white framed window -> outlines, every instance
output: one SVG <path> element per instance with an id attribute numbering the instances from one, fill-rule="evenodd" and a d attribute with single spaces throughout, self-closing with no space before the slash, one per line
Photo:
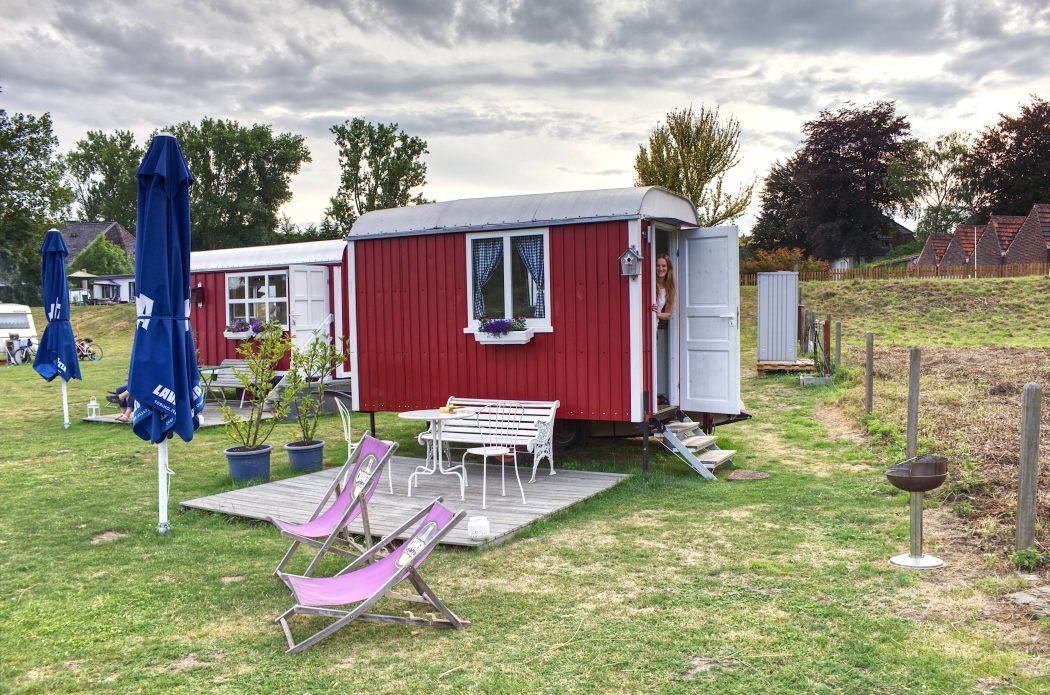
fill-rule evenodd
<path id="1" fill-rule="evenodd" d="M 227 324 L 232 324 L 239 319 L 244 319 L 249 322 L 277 320 L 283 327 L 288 328 L 288 281 L 286 271 L 276 272 L 246 273 L 231 273 L 226 275 Z"/>
<path id="2" fill-rule="evenodd" d="M 480 318 L 524 318 L 528 327 L 540 332 L 551 332 L 549 297 L 550 278 L 549 229 L 545 228 L 536 229 L 466 234 L 468 323 L 465 333 L 476 332 Z"/>

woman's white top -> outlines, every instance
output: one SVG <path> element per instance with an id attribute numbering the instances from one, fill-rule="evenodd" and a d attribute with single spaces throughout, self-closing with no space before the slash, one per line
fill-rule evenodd
<path id="1" fill-rule="evenodd" d="M 657 288 L 656 303 L 657 308 L 659 312 L 663 314 L 666 303 L 667 297 L 667 293 L 665 288 Z"/>

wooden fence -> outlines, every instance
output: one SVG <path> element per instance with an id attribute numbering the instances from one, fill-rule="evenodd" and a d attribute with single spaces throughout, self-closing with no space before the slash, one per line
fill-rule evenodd
<path id="1" fill-rule="evenodd" d="M 862 279 L 867 280 L 906 279 L 968 279 L 993 277 L 1018 277 L 1036 275 L 1045 275 L 1050 273 L 1050 263 L 1034 263 L 1032 264 L 986 265 L 974 267 L 973 265 L 944 267 L 920 267 L 908 265 L 859 268 L 844 270 L 831 270 L 799 273 L 799 280 L 803 282 L 814 281 L 828 281 Z M 757 273 L 740 273 L 740 285 L 757 285 Z"/>

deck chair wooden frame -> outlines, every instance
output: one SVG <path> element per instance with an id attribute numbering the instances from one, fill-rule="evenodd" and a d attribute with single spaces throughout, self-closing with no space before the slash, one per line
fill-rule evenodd
<path id="1" fill-rule="evenodd" d="M 327 553 L 334 553 L 350 558 L 356 558 L 373 546 L 373 541 L 368 512 L 368 502 L 398 446 L 397 442 L 376 440 L 366 433 L 358 444 L 353 447 L 347 459 L 318 503 L 309 520 L 303 524 L 289 524 L 273 517 L 267 517 L 283 536 L 292 540 L 291 545 L 273 572 L 278 574 L 292 558 L 300 545 L 316 548 L 316 553 L 303 576 L 311 576 L 320 562 Z M 326 507 L 327 501 L 335 495 L 333 505 L 342 504 L 343 508 L 337 517 L 333 516 L 320 534 L 303 530 L 325 513 L 331 513 Z M 362 542 L 358 543 L 349 532 L 347 525 L 359 516 L 363 525 Z M 370 451 L 361 456 L 369 439 L 385 446 L 385 451 L 380 458 Z M 369 458 L 374 459 L 370 469 L 363 470 L 364 466 L 370 464 Z M 349 486 L 351 494 L 343 495 Z"/>
<path id="2" fill-rule="evenodd" d="M 461 619 L 444 604 L 422 578 L 419 568 L 444 537 L 466 514 L 465 510 L 453 513 L 442 505 L 442 498 L 438 497 L 407 520 L 336 575 L 333 579 L 345 576 L 347 584 L 352 584 L 355 573 L 361 571 L 385 548 L 389 552 L 380 562 L 396 563 L 397 554 L 393 546 L 399 535 L 418 523 L 414 534 L 397 549 L 412 553 L 408 565 L 395 571 L 352 610 L 342 610 L 328 606 L 314 606 L 298 603 L 274 619 L 282 628 L 289 646 L 286 655 L 301 652 L 336 632 L 355 620 L 416 626 L 461 629 L 470 626 L 470 621 Z M 366 612 L 383 597 L 424 604 L 436 610 L 442 617 L 428 611 L 429 618 L 418 617 L 411 611 L 406 611 L 404 616 L 370 613 Z M 294 640 L 287 620 L 295 615 L 310 615 L 336 618 L 334 622 L 298 643 Z M 424 542 L 418 542 L 418 533 L 429 524 L 423 522 L 432 515 L 436 507 L 451 517 L 433 536 Z M 286 583 L 297 601 L 296 582 L 331 582 L 331 579 L 305 577 L 280 573 L 279 577 Z M 393 592 L 394 587 L 407 580 L 418 595 Z"/>

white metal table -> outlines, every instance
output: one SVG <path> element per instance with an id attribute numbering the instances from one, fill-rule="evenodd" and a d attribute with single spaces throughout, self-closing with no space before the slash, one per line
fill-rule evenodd
<path id="1" fill-rule="evenodd" d="M 461 495 L 461 501 L 465 496 L 466 472 L 463 464 L 445 467 L 443 459 L 444 446 L 441 436 L 444 422 L 474 416 L 476 411 L 468 409 L 460 409 L 453 413 L 444 412 L 437 408 L 403 412 L 398 414 L 399 418 L 410 420 L 426 421 L 431 422 L 433 459 L 428 458 L 425 464 L 417 467 L 415 471 L 409 476 L 408 493 L 409 498 L 418 475 L 432 475 L 436 473 L 457 475 L 460 479 Z"/>

